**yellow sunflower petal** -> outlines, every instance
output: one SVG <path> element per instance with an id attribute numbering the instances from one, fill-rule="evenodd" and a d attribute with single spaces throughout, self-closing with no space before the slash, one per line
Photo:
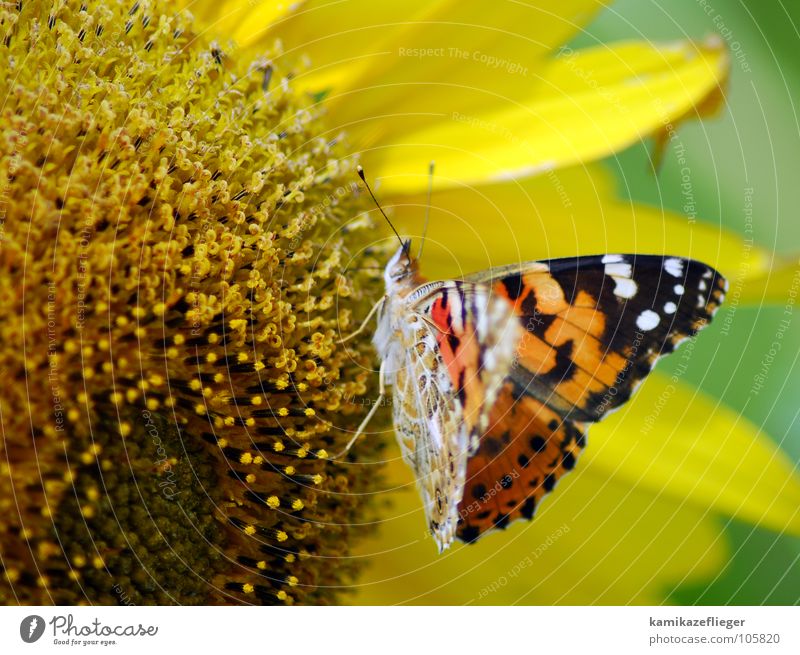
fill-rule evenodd
<path id="1" fill-rule="evenodd" d="M 469 184 L 483 181 L 509 179 L 600 158 L 653 134 L 660 136 L 697 107 L 709 110 L 721 96 L 720 85 L 726 81 L 729 65 L 729 55 L 719 40 L 713 38 L 703 43 L 681 42 L 665 45 L 626 43 L 561 54 L 530 82 L 531 93 L 525 102 L 516 106 L 496 97 L 495 110 L 471 113 L 450 100 L 446 81 L 428 92 L 407 84 L 396 89 L 397 95 L 388 99 L 384 111 L 376 111 L 366 119 L 356 110 L 362 106 L 358 92 L 349 97 L 353 124 L 339 111 L 335 117 L 368 148 L 376 148 L 364 154 L 365 166 L 385 175 L 384 186 L 389 191 L 414 190 L 415 174 L 425 170 L 429 160 L 436 160 L 441 184 L 460 182 Z M 414 127 L 417 113 L 427 114 L 422 129 Z M 440 116 L 437 124 L 427 125 L 431 113 Z"/>
<path id="2" fill-rule="evenodd" d="M 387 114 L 397 117 L 407 113 L 413 115 L 412 128 L 436 122 L 438 115 L 437 105 L 444 99 L 449 108 L 458 108 L 462 111 L 477 111 L 488 106 L 522 102 L 530 95 L 530 86 L 542 67 L 544 59 L 561 43 L 569 39 L 602 8 L 602 4 L 585 0 L 569 0 L 560 5 L 556 13 L 548 2 L 508 4 L 502 12 L 487 12 L 485 6 L 473 3 L 440 3 L 437 7 L 425 6 L 421 14 L 409 20 L 404 16 L 399 29 L 382 33 L 382 40 L 374 45 L 375 55 L 341 66 L 324 67 L 316 72 L 317 61 L 326 54 L 321 53 L 313 58 L 314 68 L 303 82 L 312 90 L 329 89 L 328 105 L 339 121 L 374 119 Z"/>
<path id="3" fill-rule="evenodd" d="M 740 415 L 700 392 L 681 383 L 679 377 L 654 374 L 645 383 L 633 401 L 607 421 L 595 426 L 590 434 L 595 445 L 582 463 L 603 474 L 639 490 L 645 488 L 656 494 L 673 497 L 676 502 L 685 503 L 777 531 L 800 535 L 800 477 L 797 465 L 761 431 Z M 687 344 L 675 357 L 682 357 L 688 362 L 691 358 L 691 344 Z"/>
<path id="4" fill-rule="evenodd" d="M 800 258 L 796 257 L 794 259 L 777 263 L 769 272 L 756 278 L 747 280 L 745 284 L 735 279 L 732 289 L 732 294 L 740 296 L 741 302 L 755 305 L 770 304 L 785 305 L 791 315 L 794 306 L 798 304 L 798 295 L 800 295 Z"/>
<path id="5" fill-rule="evenodd" d="M 250 0 L 239 2 L 213 2 L 205 0 L 180 0 L 179 5 L 190 10 L 201 26 L 221 38 L 231 39 L 239 45 L 247 44 L 269 33 L 271 29 L 278 29 L 292 13 L 302 11 L 306 3 L 302 1 L 279 1 L 254 2 Z"/>
<path id="6" fill-rule="evenodd" d="M 440 557 L 426 534 L 422 511 L 409 474 L 399 461 L 392 468 L 390 483 L 396 484 L 394 515 L 384 522 L 380 534 L 359 551 L 374 561 L 355 598 L 358 603 L 553 603 L 568 604 L 663 603 L 670 588 L 682 584 L 709 581 L 729 557 L 721 529 L 726 516 L 794 535 L 800 531 L 800 484 L 793 464 L 767 437 L 741 418 L 677 382 L 656 374 L 623 412 L 591 429 L 588 448 L 575 471 L 563 479 L 555 493 L 544 502 L 534 522 L 514 524 L 501 537 L 489 535 L 473 546 L 457 546 Z"/>
<path id="7" fill-rule="evenodd" d="M 717 267 L 730 278 L 732 287 L 736 280 L 764 274 L 770 261 L 765 252 L 723 228 L 656 208 L 615 199 L 615 184 L 609 173 L 598 163 L 587 167 L 575 166 L 522 180 L 485 186 L 446 188 L 433 194 L 429 228 L 422 264 L 423 274 L 430 278 L 453 276 L 487 268 L 527 260 L 611 252 L 675 254 L 697 258 Z M 425 194 L 391 198 L 386 203 L 394 213 L 398 227 L 405 234 L 418 235 L 422 229 L 426 202 Z M 427 182 L 421 170 L 414 180 L 414 187 L 422 189 Z M 434 187 L 448 183 L 436 171 Z"/>
<path id="8" fill-rule="evenodd" d="M 485 5 L 447 0 L 411 0 L 400 3 L 351 0 L 346 2 L 306 1 L 288 20 L 266 31 L 254 29 L 246 10 L 253 2 L 227 3 L 244 8 L 240 14 L 249 27 L 242 27 L 248 34 L 238 39 L 242 45 L 254 50 L 278 37 L 284 45 L 286 57 L 302 56 L 310 62 L 310 69 L 294 81 L 314 91 L 330 90 L 334 96 L 346 89 L 369 87 L 377 83 L 389 86 L 410 81 L 423 82 L 474 80 L 481 79 L 488 90 L 513 92 L 519 85 L 519 73 L 573 35 L 606 4 L 592 0 L 563 0 L 555 11 L 546 0 L 522 3 L 507 3 L 501 11 L 487 11 Z M 354 111 L 362 116 L 369 115 L 372 108 L 362 102 Z M 381 93 L 382 98 L 397 93 Z"/>
<path id="9" fill-rule="evenodd" d="M 391 481 L 408 486 L 393 494 L 393 515 L 382 524 L 379 534 L 358 551 L 373 563 L 362 578 L 353 602 L 360 604 L 408 603 L 413 604 L 659 604 L 666 601 L 668 590 L 680 583 L 709 581 L 720 570 L 729 556 L 718 523 L 698 508 L 647 490 L 635 490 L 583 466 L 564 478 L 555 493 L 543 504 L 534 521 L 513 523 L 504 533 L 488 535 L 470 547 L 458 544 L 440 556 L 430 538 L 426 538 L 424 517 L 406 467 L 400 462 L 391 466 Z"/>

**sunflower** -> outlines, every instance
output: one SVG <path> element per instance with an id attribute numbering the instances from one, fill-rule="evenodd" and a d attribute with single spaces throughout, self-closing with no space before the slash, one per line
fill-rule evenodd
<path id="1" fill-rule="evenodd" d="M 333 603 L 359 583 L 356 602 L 438 601 L 661 602 L 672 585 L 709 578 L 728 557 L 717 516 L 798 534 L 800 485 L 785 457 L 759 432 L 687 385 L 680 374 L 652 379 L 629 408 L 593 430 L 586 458 L 530 526 L 435 559 L 416 498 L 388 437 L 363 438 L 344 461 L 333 460 L 377 393 L 368 334 L 342 348 L 337 336 L 353 329 L 382 290 L 371 268 L 381 264 L 388 242 L 374 236 L 379 217 L 353 179 L 359 159 L 404 233 L 421 227 L 428 160 L 437 161 L 423 271 L 432 277 L 528 259 L 596 252 L 667 252 L 703 259 L 735 280 L 744 259 L 747 279 L 765 275 L 769 258 L 736 235 L 702 221 L 616 200 L 612 182 L 598 160 L 650 135 L 668 157 L 680 121 L 715 111 L 723 100 L 729 60 L 720 42 L 630 43 L 576 50 L 564 45 L 601 7 L 597 2 L 509 3 L 489 13 L 470 3 L 302 3 L 194 2 L 178 13 L 162 2 L 32 2 L 2 6 L 3 111 L 0 366 L 11 382 L 0 403 L 4 444 L 0 474 L 2 602 Z"/>

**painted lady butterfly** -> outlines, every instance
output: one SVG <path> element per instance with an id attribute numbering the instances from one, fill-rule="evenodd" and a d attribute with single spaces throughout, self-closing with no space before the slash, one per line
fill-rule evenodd
<path id="1" fill-rule="evenodd" d="M 458 280 L 427 282 L 418 274 L 417 260 L 410 255 L 410 241 L 402 243 L 384 270 L 386 293 L 364 322 L 378 311 L 378 325 L 373 340 L 381 359 L 381 396 L 351 442 L 361 433 L 390 386 L 393 390 L 394 424 L 404 459 L 416 474 L 429 527 L 441 552 L 456 538 L 471 543 L 493 528 L 504 528 L 516 518 L 531 519 L 538 505 L 566 472 L 572 470 L 586 442 L 586 428 L 626 402 L 657 361 L 705 326 L 723 300 L 728 283 L 717 271 L 698 261 L 671 256 L 610 254 L 529 262 L 486 270 Z"/>

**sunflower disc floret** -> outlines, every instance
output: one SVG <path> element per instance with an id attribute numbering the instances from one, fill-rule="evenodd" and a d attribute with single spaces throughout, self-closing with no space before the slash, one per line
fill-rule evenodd
<path id="1" fill-rule="evenodd" d="M 0 457 L 0 603 L 99 603 L 326 602 L 357 570 L 347 555 L 377 477 L 374 467 L 352 467 L 332 461 L 364 414 L 362 405 L 347 400 L 373 391 L 368 336 L 342 347 L 337 341 L 369 307 L 369 273 L 345 272 L 365 264 L 369 231 L 352 226 L 366 200 L 353 186 L 353 165 L 339 156 L 335 137 L 324 132 L 312 99 L 293 89 L 292 72 L 272 63 L 278 49 L 252 62 L 238 60 L 234 46 L 212 42 L 193 32 L 191 16 L 172 14 L 166 2 L 5 2 L 0 10 L 1 112 L 0 125 L 0 366 L 5 382 L 0 402 L 3 436 Z M 360 454 L 378 447 L 367 440 Z"/>

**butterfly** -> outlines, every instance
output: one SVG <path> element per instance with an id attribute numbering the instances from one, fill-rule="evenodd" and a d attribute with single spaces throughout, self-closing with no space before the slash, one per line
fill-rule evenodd
<path id="1" fill-rule="evenodd" d="M 728 283 L 716 270 L 698 261 L 674 256 L 609 254 L 525 262 L 483 271 L 458 279 L 427 282 L 419 273 L 418 260 L 411 256 L 409 240 L 402 243 L 384 269 L 385 294 L 364 322 L 378 313 L 373 342 L 381 360 L 379 401 L 383 400 L 391 386 L 394 428 L 405 461 L 415 473 L 428 526 L 441 553 L 456 539 L 471 543 L 493 529 L 503 529 L 516 519 L 532 519 L 538 506 L 563 475 L 573 469 L 586 443 L 587 428 L 627 401 L 658 360 L 708 324 L 724 298 Z M 361 433 L 380 403 L 376 403 L 356 433 Z"/>

